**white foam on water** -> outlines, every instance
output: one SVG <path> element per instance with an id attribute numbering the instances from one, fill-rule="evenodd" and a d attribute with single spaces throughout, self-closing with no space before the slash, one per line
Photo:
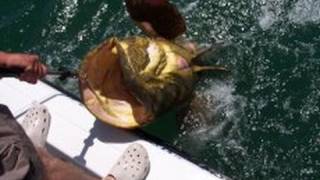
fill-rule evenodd
<path id="1" fill-rule="evenodd" d="M 266 30 L 270 28 L 277 20 L 276 14 L 274 12 L 270 10 L 268 6 L 263 6 L 261 7 L 262 15 L 258 18 L 259 22 L 259 26 L 264 30 Z"/>
<path id="2" fill-rule="evenodd" d="M 258 18 L 258 22 L 260 27 L 264 30 L 266 30 L 270 28 L 270 27 L 281 19 L 281 14 L 284 10 L 283 8 L 284 6 L 284 2 L 282 1 L 273 0 L 269 0 L 267 1 L 259 3 L 262 4 L 261 9 L 261 14 Z"/>
<path id="3" fill-rule="evenodd" d="M 78 10 L 78 0 L 63 0 L 65 1 L 61 1 L 63 6 L 63 7 L 58 14 L 57 18 L 57 22 L 52 28 L 53 31 L 57 33 L 60 33 L 65 32 L 66 28 L 68 25 L 70 21 L 76 14 Z"/>
<path id="4" fill-rule="evenodd" d="M 186 6 L 181 9 L 181 12 L 184 14 L 186 14 L 195 9 L 198 5 L 199 1 L 198 0 L 187 4 L 186 5 Z"/>
<path id="5" fill-rule="evenodd" d="M 308 22 L 319 23 L 320 23 L 320 1 L 318 0 L 299 0 L 295 5 L 293 9 L 289 12 L 288 17 L 290 21 L 299 24 L 303 24 Z"/>
<path id="6" fill-rule="evenodd" d="M 236 128 L 244 107 L 245 103 L 245 98 L 241 96 L 232 94 L 235 91 L 233 83 L 229 81 L 215 80 L 212 81 L 208 80 L 209 86 L 205 88 L 198 88 L 195 93 L 196 93 L 196 99 L 191 103 L 195 103 L 197 105 L 191 106 L 190 110 L 184 120 L 186 125 L 183 127 L 184 131 L 183 135 L 188 139 L 197 144 L 199 149 L 203 145 L 208 141 L 217 140 L 225 135 L 225 131 L 227 135 Z M 231 125 L 232 127 L 227 126 Z"/>
<path id="7" fill-rule="evenodd" d="M 101 24 L 105 19 L 105 14 L 109 9 L 109 5 L 106 3 L 102 3 L 100 6 L 100 7 L 94 16 L 91 18 L 90 23 L 89 23 L 82 28 L 78 33 L 77 35 L 77 39 L 74 39 L 72 43 L 72 44 L 76 44 L 77 42 L 82 41 L 86 39 L 91 38 L 89 37 L 93 35 L 91 34 L 98 30 Z M 75 48 L 77 47 L 76 45 Z"/>

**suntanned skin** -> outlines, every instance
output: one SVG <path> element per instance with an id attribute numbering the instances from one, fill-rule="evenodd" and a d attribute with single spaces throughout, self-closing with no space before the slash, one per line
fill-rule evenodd
<path id="1" fill-rule="evenodd" d="M 0 52 L 0 67 L 10 69 L 18 68 L 23 70 L 23 72 L 19 77 L 20 80 L 28 82 L 34 84 L 38 81 L 37 80 L 43 77 L 47 74 L 47 68 L 44 64 L 40 63 L 39 56 L 37 55 L 32 54 L 12 53 Z"/>
<path id="2" fill-rule="evenodd" d="M 44 165 L 45 172 L 46 178 L 45 180 L 57 180 L 64 179 L 69 180 L 67 179 L 74 180 L 100 180 L 100 178 L 95 177 L 88 174 L 78 167 L 72 164 L 55 157 L 49 153 L 46 149 L 42 148 L 37 148 L 37 151 L 40 158 Z M 105 180 L 117 180 L 111 175 L 109 175 L 102 179 Z"/>
<path id="3" fill-rule="evenodd" d="M 146 21 L 138 22 L 140 21 L 135 21 L 135 24 L 147 34 L 148 36 L 153 37 L 160 37 L 160 35 L 156 32 L 151 23 L 150 23 Z"/>
<path id="4" fill-rule="evenodd" d="M 19 77 L 20 80 L 35 84 L 37 80 L 43 77 L 47 74 L 47 68 L 44 64 L 40 63 L 39 56 L 32 54 L 14 53 L 0 52 L 0 67 L 8 69 L 19 68 L 23 70 L 23 73 Z M 89 175 L 85 172 L 79 168 L 72 164 L 55 157 L 49 153 L 46 149 L 42 148 L 38 148 L 37 151 L 40 158 L 43 163 L 45 171 L 45 180 L 69 179 L 84 180 L 99 180 L 99 178 Z M 116 180 L 112 175 L 109 175 L 104 178 L 104 180 Z"/>

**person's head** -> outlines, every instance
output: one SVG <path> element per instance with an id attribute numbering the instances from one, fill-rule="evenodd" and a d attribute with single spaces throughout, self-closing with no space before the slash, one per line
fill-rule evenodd
<path id="1" fill-rule="evenodd" d="M 184 19 L 181 15 L 176 7 L 167 0 L 126 0 L 127 9 L 132 19 L 136 21 L 145 21 L 151 24 L 154 30 L 161 36 L 167 39 L 173 39 L 182 34 L 186 31 L 186 27 Z"/>

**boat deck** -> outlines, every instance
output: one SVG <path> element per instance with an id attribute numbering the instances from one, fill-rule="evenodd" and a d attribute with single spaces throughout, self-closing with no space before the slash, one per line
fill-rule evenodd
<path id="1" fill-rule="evenodd" d="M 181 179 L 186 180 L 215 180 L 222 179 L 222 177 L 211 173 L 165 148 L 164 147 L 142 138 L 133 132 L 119 129 L 104 124 L 99 121 L 90 113 L 86 109 L 83 104 L 76 100 L 71 98 L 43 82 L 39 82 L 35 85 L 31 85 L 12 78 L 4 78 L 0 80 L 0 103 L 8 106 L 20 123 L 26 111 L 35 100 L 46 105 L 51 113 L 51 126 L 48 137 L 48 149 L 68 158 L 78 165 L 101 177 L 105 176 L 114 163 L 124 150 L 130 143 L 137 142 L 145 146 L 149 154 L 151 164 L 151 168 L 147 180 L 177 180 Z"/>

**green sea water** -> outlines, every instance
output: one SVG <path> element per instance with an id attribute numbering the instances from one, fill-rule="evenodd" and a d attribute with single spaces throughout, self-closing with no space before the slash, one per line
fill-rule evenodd
<path id="1" fill-rule="evenodd" d="M 249 0 L 245 1 L 233 0 L 175 0 L 174 2 L 179 8 L 187 21 L 188 29 L 186 37 L 202 44 L 208 44 L 221 41 L 226 45 L 218 51 L 211 53 L 204 58 L 203 63 L 225 65 L 232 73 L 226 77 L 215 74 L 202 74 L 195 90 L 195 104 L 182 114 L 176 111 L 163 115 L 156 123 L 144 128 L 146 132 L 157 136 L 176 148 L 188 154 L 201 165 L 235 179 L 320 179 L 320 35 L 320 0 Z M 88 51 L 110 36 L 127 36 L 141 33 L 128 17 L 122 1 L 108 0 L 0 0 L 0 50 L 39 53 L 46 64 L 55 69 L 63 66 L 69 69 L 77 69 L 82 59 Z M 52 77 L 48 79 L 77 95 L 77 86 L 75 80 L 60 82 Z"/>

